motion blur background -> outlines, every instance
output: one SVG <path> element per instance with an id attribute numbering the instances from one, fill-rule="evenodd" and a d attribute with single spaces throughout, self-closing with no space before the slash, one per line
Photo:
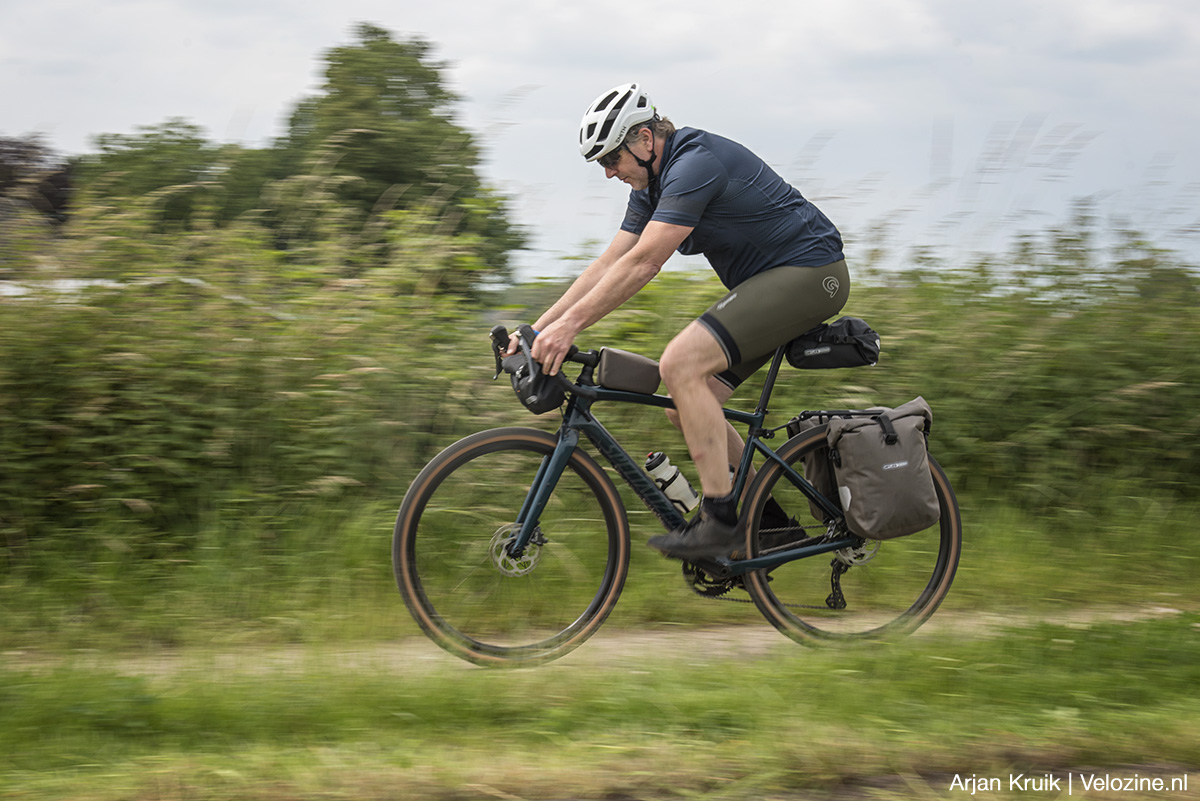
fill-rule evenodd
<path id="1" fill-rule="evenodd" d="M 1091 196 L 1105 225 L 1127 224 L 1153 235 L 1155 242 L 1198 258 L 1196 200 L 1200 161 L 1192 142 L 1200 115 L 1191 99 L 1200 94 L 1200 15 L 1188 0 L 961 3 L 925 0 L 729 4 L 707 0 L 682 5 L 653 0 L 625 13 L 601 13 L 592 6 L 533 0 L 465 1 L 446 4 L 402 2 L 117 2 L 97 16 L 86 3 L 61 0 L 32 4 L 5 0 L 0 38 L 0 131 L 9 136 L 40 132 L 60 152 L 76 155 L 91 151 L 97 133 L 127 134 L 174 117 L 190 120 L 212 141 L 262 147 L 284 134 L 293 105 L 324 83 L 320 53 L 350 40 L 352 25 L 367 20 L 398 34 L 428 38 L 447 87 L 462 98 L 456 116 L 478 139 L 482 180 L 512 198 L 514 221 L 529 227 L 532 250 L 518 257 L 527 274 L 560 274 L 559 258 L 589 240 L 607 241 L 619 219 L 621 191 L 576 155 L 576 125 L 588 101 L 613 84 L 639 80 L 671 119 L 743 140 L 826 209 L 853 241 L 886 227 L 893 265 L 903 266 L 908 247 L 929 246 L 957 254 L 1006 248 L 1013 232 L 1039 229 L 1066 216 L 1072 199 Z"/>
<path id="2" fill-rule="evenodd" d="M 0 2 L 0 721 L 0 785 L 25 798 L 541 797 L 791 797 L 866 786 L 881 797 L 946 796 L 951 776 L 1123 766 L 1175 777 L 1199 766 L 1198 648 L 1200 372 L 1198 160 L 1200 13 L 1189 0 L 1054 2 L 640 3 L 608 8 L 547 2 L 374 3 L 190 2 Z M 667 117 L 743 140 L 823 208 L 843 232 L 855 286 L 848 308 L 883 334 L 883 359 L 874 369 L 785 374 L 772 404 L 779 425 L 800 409 L 898 404 L 922 394 L 935 410 L 931 447 L 960 495 L 966 543 L 956 583 L 930 629 L 902 646 L 818 653 L 750 638 L 764 625 L 751 606 L 701 600 L 684 588 L 677 566 L 635 546 L 630 581 L 605 633 L 558 664 L 512 678 L 440 662 L 405 613 L 392 580 L 388 550 L 395 509 L 419 467 L 456 438 L 498 424 L 554 428 L 557 416 L 530 417 L 493 373 L 486 330 L 535 317 L 617 229 L 625 192 L 578 156 L 576 124 L 588 101 L 612 84 L 640 80 Z M 723 290 L 702 261 L 680 258 L 641 293 L 579 339 L 584 348 L 612 344 L 652 355 Z M 688 472 L 682 437 L 655 411 L 611 409 L 603 419 L 630 451 L 664 450 Z M 655 532 L 651 517 L 626 493 L 636 542 Z"/>

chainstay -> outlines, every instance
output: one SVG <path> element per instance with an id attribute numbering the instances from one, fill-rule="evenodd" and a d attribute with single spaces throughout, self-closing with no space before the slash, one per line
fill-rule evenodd
<path id="1" fill-rule="evenodd" d="M 744 584 L 739 577 L 722 581 L 705 582 L 699 577 L 705 574 L 702 569 L 688 562 L 683 562 L 683 575 L 689 587 L 694 593 L 707 600 L 744 604 L 754 604 L 753 600 L 748 598 L 728 597 L 728 593 L 738 589 L 745 591 Z M 835 588 L 834 592 L 830 594 L 830 599 L 835 599 L 841 606 L 830 606 L 828 598 L 824 605 L 810 604 L 784 603 L 783 607 L 791 609 L 800 609 L 819 610 L 840 609 L 845 607 L 845 601 L 839 585 L 841 575 L 848 571 L 849 567 L 834 560 L 831 564 L 831 580 Z M 789 528 L 764 530 L 760 533 L 767 534 L 789 530 Z M 770 553 L 772 549 L 765 552 Z"/>

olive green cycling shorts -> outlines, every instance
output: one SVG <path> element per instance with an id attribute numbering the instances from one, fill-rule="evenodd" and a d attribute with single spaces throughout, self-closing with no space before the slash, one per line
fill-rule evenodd
<path id="1" fill-rule="evenodd" d="M 781 266 L 764 271 L 741 283 L 708 309 L 697 321 L 710 331 L 723 348 L 730 366 L 716 377 L 734 389 L 770 360 L 776 348 L 832 317 L 844 307 L 850 291 L 849 275 L 845 260 L 819 267 L 799 266 Z"/>

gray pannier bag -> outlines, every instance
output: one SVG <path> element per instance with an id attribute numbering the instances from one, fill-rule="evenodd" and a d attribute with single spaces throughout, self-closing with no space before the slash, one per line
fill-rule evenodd
<path id="1" fill-rule="evenodd" d="M 819 448 L 805 456 L 805 478 L 824 496 L 836 505 L 838 499 L 836 483 L 828 449 Z M 824 424 L 825 417 L 801 417 L 797 416 L 788 422 L 786 429 L 789 439 Z M 810 512 L 817 521 L 826 522 L 827 513 L 817 504 L 809 499 Z"/>
<path id="2" fill-rule="evenodd" d="M 848 529 L 860 537 L 877 540 L 906 536 L 928 528 L 940 519 L 940 510 L 927 455 L 927 437 L 933 414 L 924 398 L 918 398 L 893 409 L 869 409 L 870 417 L 836 418 L 830 421 L 827 437 L 836 476 L 839 497 Z"/>

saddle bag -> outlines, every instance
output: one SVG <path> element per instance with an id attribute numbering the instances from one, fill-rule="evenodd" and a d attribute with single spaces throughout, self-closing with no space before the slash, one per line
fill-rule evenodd
<path id="1" fill-rule="evenodd" d="M 927 436 L 933 419 L 930 408 L 923 398 L 919 397 L 894 409 L 883 408 L 866 410 L 872 415 L 832 419 L 826 434 L 836 478 L 838 495 L 849 531 L 865 539 L 880 540 L 906 536 L 928 528 L 940 519 L 940 510 L 927 455 Z"/>
<path id="2" fill-rule="evenodd" d="M 831 323 L 823 323 L 787 343 L 786 358 L 791 366 L 801 369 L 826 369 L 873 365 L 877 363 L 881 344 L 879 335 L 862 319 L 853 317 L 843 317 Z"/>

